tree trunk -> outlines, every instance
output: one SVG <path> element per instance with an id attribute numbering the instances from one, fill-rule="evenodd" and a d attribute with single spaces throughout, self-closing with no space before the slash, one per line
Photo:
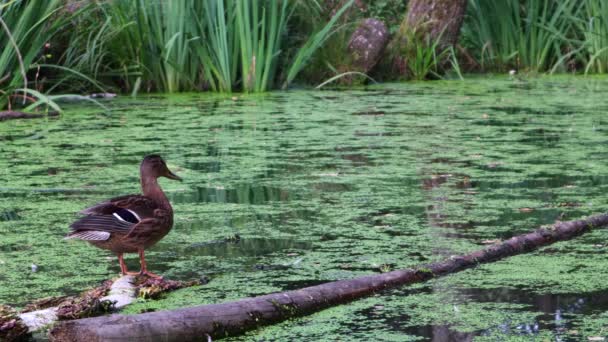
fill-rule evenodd
<path id="1" fill-rule="evenodd" d="M 165 341 L 174 341 L 199 340 L 206 335 L 217 338 L 238 334 L 250 329 L 310 313 L 369 295 L 385 289 L 424 281 L 436 277 L 457 272 L 485 263 L 528 252 L 555 242 L 573 238 L 597 227 L 608 225 L 608 214 L 594 216 L 583 220 L 558 223 L 551 227 L 539 229 L 531 233 L 520 235 L 472 253 L 452 257 L 443 261 L 403 270 L 333 282 L 297 290 L 267 295 L 219 304 L 206 305 L 189 308 L 132 315 L 114 315 L 63 322 L 57 325 L 50 333 L 51 341 L 148 341 L 152 340 Z"/>
<path id="2" fill-rule="evenodd" d="M 388 29 L 382 21 L 372 18 L 367 18 L 360 23 L 358 27 L 352 35 L 349 41 L 348 50 L 352 58 L 352 70 L 364 73 L 368 73 L 376 64 L 380 58 L 383 51 L 388 41 L 389 35 Z"/>
<path id="3" fill-rule="evenodd" d="M 444 48 L 457 43 L 466 10 L 467 0 L 410 0 L 408 7 L 408 12 L 405 24 L 407 28 L 420 32 L 422 30 L 430 35 L 434 39 L 441 37 L 441 41 L 440 45 Z"/>

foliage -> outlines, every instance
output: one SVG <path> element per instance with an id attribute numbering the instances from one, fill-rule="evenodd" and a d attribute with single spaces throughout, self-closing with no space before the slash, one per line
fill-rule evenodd
<path id="1" fill-rule="evenodd" d="M 277 65 L 275 60 L 280 52 L 281 42 L 288 16 L 288 1 L 271 0 L 266 2 L 267 7 L 261 7 L 259 0 L 253 0 L 251 3 L 247 1 L 237 1 L 236 27 L 238 28 L 241 57 L 241 73 L 244 91 L 265 91 L 268 87 L 268 83 L 273 80 Z"/>
<path id="2" fill-rule="evenodd" d="M 367 9 L 364 14 L 367 17 L 376 18 L 382 21 L 386 24 L 390 34 L 396 34 L 398 31 L 402 20 L 405 16 L 407 12 L 407 0 L 367 0 L 366 5 Z"/>
<path id="3" fill-rule="evenodd" d="M 49 64 L 55 57 L 52 52 L 53 41 L 68 25 L 71 19 L 78 16 L 85 11 L 87 7 L 71 9 L 65 8 L 63 1 L 42 1 L 0 0 L 0 43 L 7 47 L 0 52 L 0 100 L 0 110 L 8 106 L 10 110 L 13 103 L 25 106 L 29 101 L 25 111 L 42 108 L 62 111 L 56 101 L 68 98 L 92 102 L 106 109 L 102 104 L 89 98 L 71 94 L 63 95 L 49 95 L 58 86 L 69 81 L 76 81 L 85 82 L 103 91 L 103 86 L 95 80 L 75 70 L 56 64 Z M 73 85 L 71 89 L 79 89 Z"/>
<path id="4" fill-rule="evenodd" d="M 527 0 L 523 2 L 519 0 L 492 1 L 470 0 L 468 19 L 464 28 L 463 37 L 467 41 L 477 57 L 483 69 L 507 70 L 511 68 L 526 69 L 534 71 L 543 71 L 552 67 L 556 62 L 563 60 L 564 48 L 569 45 L 568 36 L 572 29 L 572 14 L 577 11 L 576 1 L 568 0 L 564 1 L 550 0 Z"/>
<path id="5" fill-rule="evenodd" d="M 332 33 L 336 21 L 350 4 L 352 0 L 331 20 L 312 29 L 297 50 L 289 55 L 285 53 L 290 42 L 287 38 L 288 23 L 295 11 L 305 7 L 300 2 L 315 4 L 316 0 L 300 1 L 262 0 L 244 1 L 226 0 L 200 1 L 137 1 L 118 0 L 99 3 L 96 15 L 84 19 L 80 26 L 84 27 L 86 34 L 74 33 L 74 46 L 65 53 L 66 64 L 88 74 L 119 79 L 124 90 L 135 92 L 143 85 L 145 89 L 170 92 L 211 88 L 216 91 L 229 92 L 235 90 L 261 92 L 275 87 L 280 80 L 285 86 L 292 82 L 316 51 Z M 282 79 L 278 80 L 277 71 L 279 67 L 285 68 Z M 105 22 L 99 29 L 94 29 L 93 22 Z"/>
<path id="6" fill-rule="evenodd" d="M 482 70 L 495 70 L 504 71 L 514 68 L 537 72 L 548 71 L 584 70 L 586 72 L 604 73 L 608 71 L 608 3 L 601 0 L 563 0 L 531 0 L 521 1 L 517 0 L 495 1 L 470 0 L 468 15 L 463 30 L 462 41 L 479 62 Z"/>
<path id="7" fill-rule="evenodd" d="M 77 65 L 80 70 L 94 73 L 97 77 L 102 76 L 119 79 L 123 90 L 138 92 L 142 86 L 147 90 L 161 90 L 172 92 L 195 88 L 200 79 L 197 63 L 190 47 L 191 38 L 190 33 L 196 29 L 197 23 L 192 15 L 196 1 L 139 1 L 116 1 L 100 2 L 95 10 L 95 15 L 83 19 L 82 25 L 87 33 L 73 40 L 75 51 L 68 60 L 77 62 L 67 65 Z M 105 23 L 97 31 L 95 22 Z"/>
<path id="8" fill-rule="evenodd" d="M 400 61 L 405 68 L 404 72 L 407 77 L 416 80 L 423 80 L 430 76 L 437 78 L 439 77 L 439 68 L 449 55 L 452 50 L 441 46 L 440 44 L 442 34 L 434 38 L 430 35 L 426 34 L 425 25 L 421 25 L 416 28 L 410 28 L 403 24 L 400 29 L 398 35 L 395 39 L 396 43 L 396 60 Z"/>
<path id="9" fill-rule="evenodd" d="M 364 17 L 376 17 L 384 20 L 399 42 L 394 50 L 403 58 L 399 66 L 412 79 L 437 78 L 442 72 L 451 70 L 461 77 L 458 54 L 467 57 L 467 64 L 478 64 L 483 71 L 505 71 L 513 68 L 531 72 L 582 71 L 589 73 L 608 73 L 608 5 L 602 0 L 516 0 L 494 1 L 470 0 L 460 42 L 466 49 L 439 49 L 438 41 L 423 34 L 396 28 L 406 12 L 407 0 L 357 1 L 357 11 L 353 5 L 354 0 L 338 2 L 344 6 L 330 15 L 318 0 L 221 0 L 199 1 L 124 0 L 100 1 L 75 8 L 64 8 L 64 2 L 59 0 L 42 1 L 0 0 L 0 45 L 7 47 L 0 52 L 0 108 L 6 107 L 15 90 L 32 88 L 45 98 L 30 99 L 49 102 L 48 92 L 80 93 L 91 88 L 102 89 L 109 85 L 134 94 L 141 91 L 160 91 L 171 92 L 199 90 L 259 92 L 288 86 L 299 78 L 316 85 L 323 80 L 350 80 L 355 74 L 351 72 L 351 57 L 346 47 L 355 22 Z M 378 76 L 387 75 L 393 79 L 395 73 L 385 58 Z"/>
<path id="10" fill-rule="evenodd" d="M 65 23 L 67 16 L 62 18 L 57 12 L 61 8 L 62 0 L 36 1 L 0 0 L 0 46 L 4 47 L 0 52 L 0 108 L 4 108 L 7 104 L 15 89 L 21 87 L 25 89 L 34 84 L 28 77 L 28 72 L 36 62 L 43 59 L 44 47 Z M 25 95 L 20 97 L 25 99 Z"/>
<path id="11" fill-rule="evenodd" d="M 581 32 L 582 40 L 581 44 L 583 53 L 580 56 L 580 60 L 585 66 L 585 72 L 589 72 L 604 73 L 608 72 L 608 2 L 601 0 L 584 0 L 580 19 L 576 21 L 577 31 Z"/>
<path id="12" fill-rule="evenodd" d="M 354 24 L 349 17 L 345 17 L 335 33 L 330 36 L 327 41 L 317 52 L 312 58 L 308 66 L 302 71 L 303 77 L 309 84 L 317 84 L 341 74 L 352 70 L 352 62 L 353 58 L 347 48 L 347 44 L 355 28 Z M 345 79 L 352 80 L 352 76 Z"/>
<path id="13" fill-rule="evenodd" d="M 298 50 L 290 67 L 288 68 L 286 80 L 283 87 L 284 88 L 295 79 L 297 75 L 303 68 L 310 59 L 315 51 L 316 51 L 325 43 L 332 33 L 332 29 L 347 9 L 353 4 L 354 0 L 350 0 L 341 8 L 333 16 L 323 28 L 312 35 L 302 47 Z"/>

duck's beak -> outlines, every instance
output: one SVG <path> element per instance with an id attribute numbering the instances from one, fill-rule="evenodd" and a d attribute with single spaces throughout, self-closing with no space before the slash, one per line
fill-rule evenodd
<path id="1" fill-rule="evenodd" d="M 167 174 L 165 175 L 167 178 L 175 180 L 182 181 L 182 178 L 178 176 L 169 170 L 167 170 Z"/>

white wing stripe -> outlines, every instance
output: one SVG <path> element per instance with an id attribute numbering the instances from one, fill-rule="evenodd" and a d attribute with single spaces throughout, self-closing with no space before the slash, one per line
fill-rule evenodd
<path id="1" fill-rule="evenodd" d="M 134 215 L 139 222 L 141 221 L 141 219 L 137 213 L 132 210 L 125 208 L 127 210 Z"/>
<path id="2" fill-rule="evenodd" d="M 116 212 L 112 214 L 115 217 L 120 221 L 130 224 L 133 224 L 133 222 L 128 221 L 123 218 L 117 213 Z M 141 220 L 141 218 L 132 210 L 126 208 L 122 208 L 132 214 L 137 220 L 139 223 Z"/>

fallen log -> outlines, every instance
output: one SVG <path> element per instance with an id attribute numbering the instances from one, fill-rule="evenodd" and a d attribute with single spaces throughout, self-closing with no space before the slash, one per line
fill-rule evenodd
<path id="1" fill-rule="evenodd" d="M 301 289 L 218 304 L 205 305 L 196 307 L 131 315 L 113 315 L 62 322 L 54 327 L 49 334 L 52 341 L 160 341 L 181 341 L 198 340 L 207 335 L 216 338 L 239 334 L 251 329 L 318 311 L 322 309 L 366 296 L 385 289 L 425 281 L 432 278 L 461 271 L 482 264 L 531 251 L 558 241 L 569 240 L 594 228 L 608 225 L 608 213 L 577 221 L 561 222 L 549 227 L 540 228 L 533 232 L 515 237 L 469 254 L 454 256 L 442 261 L 413 268 L 333 282 Z"/>
<path id="2" fill-rule="evenodd" d="M 70 319 L 86 317 L 107 312 L 107 310 L 119 310 L 135 301 L 137 293 L 134 275 L 123 276 L 112 282 L 107 281 L 102 285 L 86 292 L 77 297 L 51 297 L 39 300 L 27 305 L 20 314 L 8 306 L 0 306 L 0 340 L 7 341 L 25 340 L 27 336 L 34 332 L 41 330 L 61 319 Z"/>
<path id="3" fill-rule="evenodd" d="M 168 292 L 182 288 L 206 283 L 206 279 L 202 278 L 198 281 L 182 282 L 163 279 L 150 278 L 143 276 L 124 275 L 113 281 L 105 281 L 102 285 L 87 291 L 76 297 L 51 297 L 38 300 L 28 305 L 20 312 L 8 306 L 0 305 L 0 341 L 11 341 L 24 340 L 32 333 L 46 328 L 57 321 L 85 318 L 118 311 L 137 300 L 138 297 L 147 298 L 157 298 Z"/>

